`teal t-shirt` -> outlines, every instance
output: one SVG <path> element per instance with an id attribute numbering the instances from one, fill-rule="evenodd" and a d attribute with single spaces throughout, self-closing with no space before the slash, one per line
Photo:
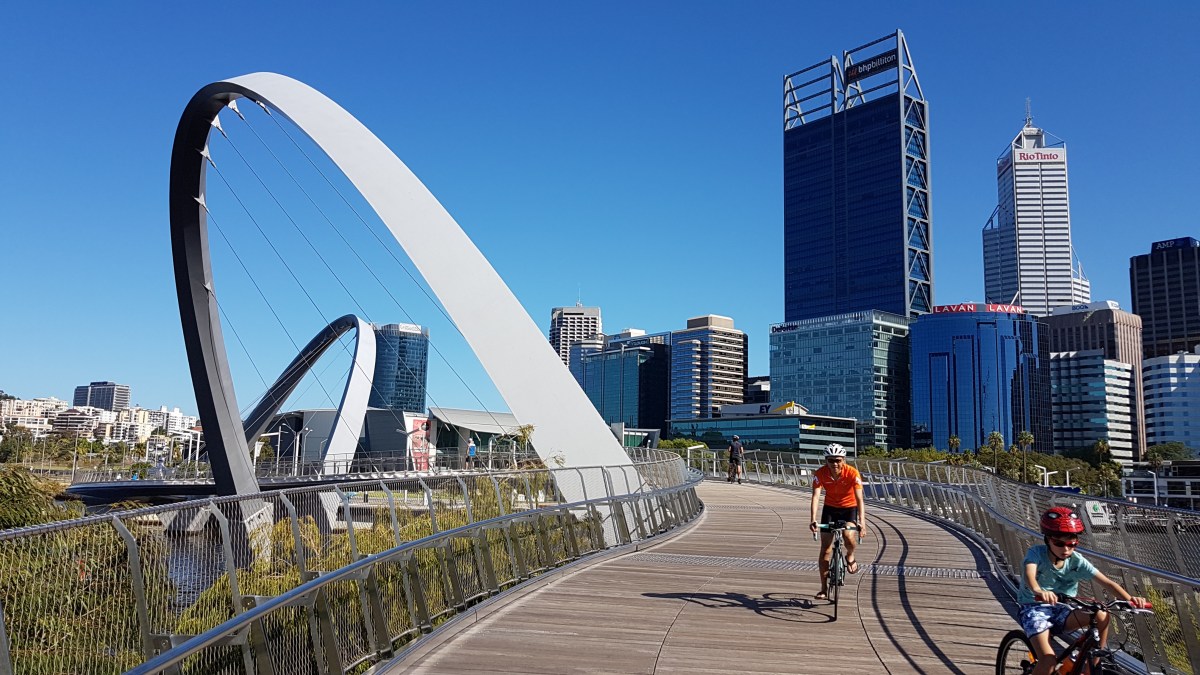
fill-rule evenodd
<path id="1" fill-rule="evenodd" d="M 1073 596 L 1077 595 L 1079 582 L 1092 579 L 1097 573 L 1096 568 L 1085 558 L 1077 552 L 1066 559 L 1062 568 L 1055 568 L 1050 558 L 1047 546 L 1043 544 L 1031 547 L 1025 556 L 1020 571 L 1021 585 L 1018 595 L 1018 602 L 1022 604 L 1036 603 L 1037 601 L 1025 580 L 1024 567 L 1032 562 L 1037 565 L 1036 581 L 1042 590 L 1054 591 L 1062 595 Z"/>

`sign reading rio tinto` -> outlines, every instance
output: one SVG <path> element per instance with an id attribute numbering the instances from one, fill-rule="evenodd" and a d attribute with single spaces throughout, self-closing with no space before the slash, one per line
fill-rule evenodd
<path id="1" fill-rule="evenodd" d="M 1036 149 L 1019 149 L 1013 151 L 1014 160 L 1018 163 L 1037 162 L 1050 162 L 1065 161 L 1067 151 L 1063 148 L 1050 149 L 1044 148 L 1038 148 Z"/>
<path id="2" fill-rule="evenodd" d="M 933 310 L 934 314 L 941 313 L 995 312 L 1004 313 L 1024 314 L 1025 310 L 1021 305 L 1005 304 L 990 304 L 968 303 L 960 303 L 962 304 L 950 305 L 934 306 Z"/>

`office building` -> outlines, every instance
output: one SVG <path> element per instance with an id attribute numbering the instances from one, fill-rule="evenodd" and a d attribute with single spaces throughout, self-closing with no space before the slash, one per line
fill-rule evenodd
<path id="1" fill-rule="evenodd" d="M 983 253 L 986 299 L 988 303 L 1019 304 L 1035 316 L 1047 316 L 1053 308 L 1090 302 L 1090 285 L 1074 253 L 1071 236 L 1066 144 L 1034 125 L 1028 112 L 1025 125 L 996 161 L 998 204 L 983 231 Z"/>
<path id="2" fill-rule="evenodd" d="M 688 318 L 685 329 L 670 332 L 671 379 L 670 384 L 669 415 L 671 419 L 690 419 L 716 417 L 721 406 L 743 403 L 748 356 L 746 334 L 735 328 L 733 318 L 715 315 Z"/>
<path id="3" fill-rule="evenodd" d="M 784 77 L 784 322 L 873 310 L 908 318 L 928 312 L 933 302 L 933 286 L 928 109 L 905 38 L 900 31 Z"/>
<path id="4" fill-rule="evenodd" d="M 816 414 L 856 419 L 858 423 L 858 446 L 890 448 L 910 447 L 909 319 L 899 315 L 873 310 L 790 322 L 771 326 L 770 343 L 771 400 L 775 402 L 797 401 Z"/>
<path id="5" fill-rule="evenodd" d="M 570 367 L 570 344 L 603 335 L 600 307 L 573 306 L 552 308 L 551 322 L 549 332 L 549 341 L 565 364 Z"/>
<path id="6" fill-rule="evenodd" d="M 764 376 L 753 376 L 747 377 L 745 391 L 743 399 L 745 404 L 768 404 L 771 400 L 771 386 L 769 374 Z"/>
<path id="7" fill-rule="evenodd" d="M 1138 315 L 1121 310 L 1115 301 L 1103 301 L 1058 308 L 1042 319 L 1048 330 L 1051 353 L 1074 352 L 1101 350 L 1104 359 L 1127 364 L 1130 370 L 1130 390 L 1126 395 L 1131 406 L 1130 419 L 1132 438 L 1131 456 L 1123 459 L 1138 461 L 1146 451 L 1144 404 L 1142 381 L 1142 320 Z"/>
<path id="8" fill-rule="evenodd" d="M 1106 440 L 1113 460 L 1129 465 L 1136 459 L 1134 445 L 1132 418 L 1133 369 L 1129 364 L 1106 358 L 1102 349 L 1050 353 L 1050 360 L 1053 452 L 1088 458 L 1097 441 Z"/>
<path id="9" fill-rule="evenodd" d="M 107 381 L 98 381 L 75 388 L 72 406 L 77 407 L 85 406 L 104 409 L 110 411 L 117 411 L 130 406 L 130 386 Z"/>
<path id="10" fill-rule="evenodd" d="M 1143 354 L 1146 359 L 1192 351 L 1200 342 L 1200 242 L 1190 236 L 1152 243 L 1150 252 L 1132 257 L 1130 261 L 1130 281 L 1133 313 L 1141 317 Z"/>
<path id="11" fill-rule="evenodd" d="M 1143 362 L 1143 380 L 1146 414 L 1147 446 L 1152 446 L 1172 442 L 1179 442 L 1194 450 L 1200 450 L 1200 346 L 1189 352 L 1149 358 Z"/>
<path id="12" fill-rule="evenodd" d="M 368 403 L 370 407 L 422 413 L 426 410 L 426 396 L 429 338 L 428 328 L 410 324 L 388 324 L 374 327 L 376 342 L 376 361 Z"/>
<path id="13" fill-rule="evenodd" d="M 641 344 L 620 344 L 606 349 L 585 351 L 579 355 L 579 363 L 572 363 L 571 367 L 582 388 L 605 421 L 610 424 L 619 422 L 629 427 L 666 431 L 667 407 L 669 392 L 670 359 L 668 345 L 645 342 Z"/>
<path id="14" fill-rule="evenodd" d="M 705 443 L 710 448 L 722 450 L 728 447 L 734 435 L 739 435 L 744 447 L 749 450 L 789 451 L 810 454 L 821 454 L 829 443 L 840 443 L 854 456 L 857 452 L 855 441 L 855 419 L 813 414 L 796 405 L 768 407 L 767 412 L 752 414 L 733 414 L 703 419 L 673 419 L 669 421 L 671 437 L 693 439 Z"/>
<path id="15" fill-rule="evenodd" d="M 920 317 L 910 325 L 913 446 L 949 449 L 949 436 L 958 436 L 961 450 L 984 448 L 990 433 L 997 430 L 1004 438 L 1006 448 L 1014 445 L 1021 431 L 1029 431 L 1034 437 L 1033 449 L 1045 451 L 1052 450 L 1049 361 L 1049 342 L 1045 325 L 1017 305 L 967 303 L 934 307 L 934 313 Z"/>

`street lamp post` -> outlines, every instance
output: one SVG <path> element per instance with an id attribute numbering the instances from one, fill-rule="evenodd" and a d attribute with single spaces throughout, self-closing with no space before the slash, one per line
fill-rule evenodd
<path id="1" fill-rule="evenodd" d="M 309 427 L 303 427 L 298 434 L 293 431 L 293 476 L 299 476 L 299 461 L 300 455 L 303 451 L 303 447 L 304 435 L 312 431 Z"/>
<path id="2" fill-rule="evenodd" d="M 74 484 L 76 475 L 78 460 L 79 443 L 82 429 L 77 429 L 76 438 L 74 449 L 71 476 L 71 484 Z"/>
<path id="3" fill-rule="evenodd" d="M 1033 466 L 1038 469 L 1042 470 L 1042 487 L 1049 487 L 1049 477 L 1060 472 L 1056 471 L 1049 471 L 1046 467 L 1039 465 L 1034 464 Z"/>

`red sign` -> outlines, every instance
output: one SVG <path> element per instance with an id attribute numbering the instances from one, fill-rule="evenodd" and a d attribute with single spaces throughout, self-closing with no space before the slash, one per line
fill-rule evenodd
<path id="1" fill-rule="evenodd" d="M 935 314 L 940 313 L 956 313 L 983 312 L 1024 314 L 1025 310 L 1021 305 L 1003 304 L 992 304 L 962 303 L 955 305 L 950 305 L 934 306 L 933 311 Z"/>

